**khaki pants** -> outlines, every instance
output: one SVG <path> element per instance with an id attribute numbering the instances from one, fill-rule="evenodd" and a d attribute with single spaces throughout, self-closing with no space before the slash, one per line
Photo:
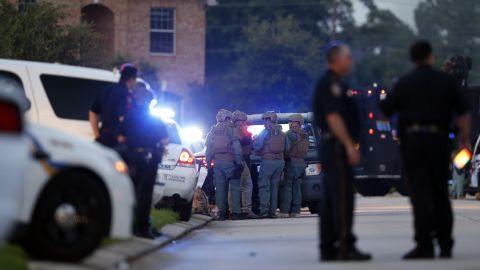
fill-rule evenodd
<path id="1" fill-rule="evenodd" d="M 250 170 L 245 161 L 243 163 L 244 168 L 240 179 L 241 203 L 241 209 L 242 213 L 250 213 L 252 208 L 252 199 L 253 185 Z M 230 193 L 229 195 L 229 199 L 230 211 L 232 211 L 232 206 L 231 208 L 232 203 Z"/>

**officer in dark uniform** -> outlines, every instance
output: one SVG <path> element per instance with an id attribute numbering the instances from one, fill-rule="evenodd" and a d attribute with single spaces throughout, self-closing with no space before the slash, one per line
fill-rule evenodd
<path id="1" fill-rule="evenodd" d="M 147 238 L 154 238 L 154 232 L 156 232 L 152 227 L 150 219 L 150 213 L 152 202 L 152 195 L 157 174 L 158 164 L 161 162 L 164 150 L 164 146 L 168 143 L 168 133 L 165 125 L 159 118 L 153 117 L 150 113 L 149 108 L 153 95 L 148 91 L 143 83 L 139 83 L 134 93 L 134 102 L 131 109 L 127 113 L 119 131 L 125 138 L 125 144 L 127 148 L 127 158 L 126 159 L 134 185 L 136 194 L 136 202 L 134 232 L 136 236 Z"/>
<path id="2" fill-rule="evenodd" d="M 115 147 L 118 143 L 123 141 L 123 138 L 119 136 L 118 129 L 125 116 L 126 113 L 131 106 L 132 101 L 131 92 L 134 88 L 136 84 L 136 80 L 138 71 L 136 67 L 130 64 L 124 64 L 120 69 L 121 77 L 119 83 L 108 87 L 100 92 L 89 112 L 89 119 L 95 138 L 95 140 L 108 147 Z"/>
<path id="3" fill-rule="evenodd" d="M 452 235 L 453 220 L 452 211 L 448 195 L 448 185 L 450 157 L 453 149 L 448 137 L 453 114 L 457 114 L 457 121 L 460 132 L 460 138 L 459 142 L 461 147 L 470 147 L 469 130 L 470 120 L 467 103 L 459 84 L 450 76 L 433 68 L 434 60 L 432 46 L 427 42 L 421 41 L 412 45 L 410 49 L 411 60 L 416 64 L 415 69 L 400 79 L 386 99 L 381 104 L 381 109 L 385 116 L 399 115 L 398 125 L 405 180 L 410 192 L 410 197 L 413 207 L 416 247 L 405 255 L 403 259 L 434 258 L 433 238 L 437 239 L 441 250 L 440 257 L 449 259 L 452 255 L 453 240 Z"/>
<path id="4" fill-rule="evenodd" d="M 352 98 L 353 94 L 342 80 L 342 77 L 350 73 L 353 65 L 350 49 L 346 46 L 341 44 L 333 44 L 328 48 L 327 55 L 328 69 L 319 81 L 315 91 L 313 110 L 317 127 L 321 129 L 320 155 L 325 174 L 323 180 L 323 194 L 320 209 L 320 248 L 322 261 L 331 261 L 340 260 L 345 261 L 354 260 L 363 261 L 371 259 L 371 255 L 363 253 L 356 249 L 355 244 L 356 238 L 352 231 L 354 203 L 353 176 L 353 166 L 358 165 L 360 161 L 360 155 L 354 143 L 359 135 L 359 121 L 356 104 Z"/>

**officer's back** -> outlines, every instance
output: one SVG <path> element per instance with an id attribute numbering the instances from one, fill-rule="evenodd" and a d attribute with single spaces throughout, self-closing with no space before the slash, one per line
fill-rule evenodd
<path id="1" fill-rule="evenodd" d="M 454 109 L 462 111 L 464 106 L 458 85 L 455 82 L 449 75 L 435 69 L 430 65 L 419 65 L 412 71 L 400 79 L 396 85 L 392 97 L 388 99 L 382 104 L 382 108 L 386 114 L 391 115 L 395 108 L 400 118 L 399 126 L 401 130 L 413 124 L 420 124 L 418 125 L 429 124 L 438 125 L 441 129 L 448 130 L 452 117 L 452 110 Z"/>

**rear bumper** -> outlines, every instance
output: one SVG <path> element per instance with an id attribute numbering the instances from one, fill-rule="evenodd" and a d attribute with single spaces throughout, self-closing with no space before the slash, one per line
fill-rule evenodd
<path id="1" fill-rule="evenodd" d="M 157 178 L 154 190 L 154 198 L 153 202 L 157 203 L 166 198 L 171 197 L 178 197 L 187 201 L 189 201 L 193 198 L 197 182 L 198 177 L 196 168 L 192 168 L 182 167 L 177 166 L 174 170 L 170 170 L 160 169 L 158 171 Z"/>

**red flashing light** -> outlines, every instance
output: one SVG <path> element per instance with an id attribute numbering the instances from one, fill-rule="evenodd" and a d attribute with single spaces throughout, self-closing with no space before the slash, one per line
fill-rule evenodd
<path id="1" fill-rule="evenodd" d="M 369 129 L 369 135 L 373 135 L 374 134 L 374 130 L 372 129 L 373 128 Z"/>
<path id="2" fill-rule="evenodd" d="M 372 119 L 374 118 L 374 116 L 373 112 L 370 112 L 368 115 L 369 118 Z"/>

